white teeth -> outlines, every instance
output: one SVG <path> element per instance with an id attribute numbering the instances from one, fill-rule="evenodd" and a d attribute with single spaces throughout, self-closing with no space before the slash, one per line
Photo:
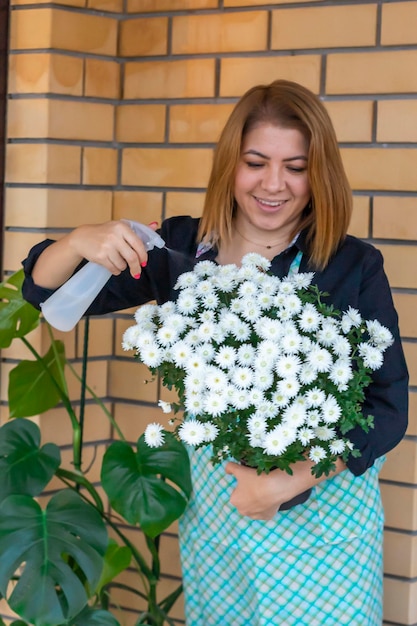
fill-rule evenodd
<path id="1" fill-rule="evenodd" d="M 258 198 L 256 199 L 261 203 L 271 207 L 277 207 L 284 203 L 284 201 L 269 201 Z"/>

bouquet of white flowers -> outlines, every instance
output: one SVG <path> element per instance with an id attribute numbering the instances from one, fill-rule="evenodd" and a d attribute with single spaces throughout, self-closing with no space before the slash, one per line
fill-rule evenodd
<path id="1" fill-rule="evenodd" d="M 136 351 L 136 357 L 147 366 L 154 375 L 160 375 L 164 386 L 177 391 L 179 400 L 175 405 L 174 433 L 181 441 L 196 447 L 211 445 L 213 464 L 230 457 L 263 473 L 277 467 L 292 474 L 291 465 L 307 457 L 314 462 L 312 473 L 318 477 L 332 471 L 337 457 L 359 456 L 346 434 L 357 424 L 367 432 L 373 425 L 373 416 L 363 416 L 361 409 L 365 388 L 370 384 L 372 371 L 382 367 L 384 351 L 394 342 L 390 331 L 375 320 L 365 321 L 353 307 L 342 313 L 321 301 L 324 295 L 311 283 L 314 273 L 299 273 L 280 279 L 269 273 L 270 261 L 254 253 L 244 256 L 241 267 L 205 261 L 197 263 L 193 270 L 180 276 L 175 287 L 179 291 L 177 300 L 160 305 L 146 304 L 135 312 L 135 324 L 127 329 L 123 338 L 123 349 Z M 145 430 L 145 440 L 150 447 L 163 445 L 165 431 L 160 424 L 152 423 Z M 160 405 L 167 411 L 167 402 Z"/>

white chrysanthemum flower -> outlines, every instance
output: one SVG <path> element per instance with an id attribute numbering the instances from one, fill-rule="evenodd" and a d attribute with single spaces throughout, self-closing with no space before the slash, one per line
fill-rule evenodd
<path id="1" fill-rule="evenodd" d="M 234 298 L 230 303 L 229 308 L 231 313 L 236 315 L 240 315 L 242 311 L 243 307 L 243 302 L 241 298 Z"/>
<path id="2" fill-rule="evenodd" d="M 193 355 L 193 352 L 191 346 L 183 340 L 175 343 L 171 348 L 172 359 L 176 366 L 181 367 L 187 366 L 189 362 Z"/>
<path id="3" fill-rule="evenodd" d="M 167 414 L 172 412 L 172 407 L 171 403 L 164 401 L 160 399 L 159 401 L 158 399 L 158 406 L 162 409 L 163 413 Z"/>
<path id="4" fill-rule="evenodd" d="M 331 380 L 338 386 L 345 386 L 353 376 L 353 373 L 350 361 L 344 358 L 338 358 L 334 364 L 329 375 L 330 380 Z"/>
<path id="5" fill-rule="evenodd" d="M 284 303 L 284 309 L 290 313 L 293 316 L 297 315 L 302 309 L 303 305 L 301 299 L 295 294 L 291 294 L 289 295 L 288 295 Z"/>
<path id="6" fill-rule="evenodd" d="M 267 426 L 267 419 L 263 416 L 258 414 L 254 414 L 247 420 L 247 425 L 249 432 L 260 432 L 265 433 Z"/>
<path id="7" fill-rule="evenodd" d="M 219 416 L 227 410 L 228 402 L 226 397 L 222 394 L 214 391 L 210 391 L 206 396 L 204 402 L 204 408 L 206 413 L 214 417 Z"/>
<path id="8" fill-rule="evenodd" d="M 366 322 L 367 329 L 369 333 L 371 341 L 375 344 L 375 346 L 383 350 L 387 349 L 393 342 L 393 336 L 390 331 L 377 320 L 374 320 Z"/>
<path id="9" fill-rule="evenodd" d="M 285 394 L 280 391 L 276 390 L 274 390 L 271 395 L 271 400 L 273 403 L 277 408 L 277 409 L 281 409 L 289 405 L 290 401 L 290 398 Z"/>
<path id="10" fill-rule="evenodd" d="M 362 319 L 360 314 L 358 310 L 353 308 L 349 306 L 348 310 L 342 315 L 341 324 L 342 329 L 344 333 L 348 333 L 352 327 L 356 328 L 360 326 Z"/>
<path id="11" fill-rule="evenodd" d="M 330 449 L 331 453 L 337 455 L 341 454 L 345 451 L 346 447 L 346 446 L 345 442 L 341 439 L 336 439 L 330 442 Z"/>
<path id="12" fill-rule="evenodd" d="M 222 345 L 218 350 L 214 358 L 215 362 L 222 368 L 227 368 L 232 367 L 235 363 L 237 358 L 237 354 L 236 349 L 230 346 L 226 346 Z"/>
<path id="13" fill-rule="evenodd" d="M 281 337 L 282 333 L 282 325 L 280 320 L 267 318 L 262 318 L 256 325 L 256 330 L 260 337 L 267 340 L 277 341 Z"/>
<path id="14" fill-rule="evenodd" d="M 178 430 L 178 434 L 181 440 L 187 444 L 195 446 L 203 443 L 205 436 L 205 431 L 204 424 L 198 420 L 194 419 L 189 419 L 182 423 Z"/>
<path id="15" fill-rule="evenodd" d="M 263 390 L 256 387 L 252 387 L 252 388 L 248 390 L 250 405 L 252 405 L 256 408 L 257 407 L 265 400 L 265 396 Z"/>
<path id="16" fill-rule="evenodd" d="M 214 311 L 212 310 L 203 310 L 200 314 L 199 312 L 198 319 L 199 323 L 211 322 L 214 323 L 216 322 L 216 315 Z"/>
<path id="17" fill-rule="evenodd" d="M 283 453 L 291 442 L 287 435 L 287 431 L 280 425 L 269 432 L 265 434 L 263 443 L 262 447 L 263 447 L 266 454 L 277 456 Z"/>
<path id="18" fill-rule="evenodd" d="M 270 294 L 266 293 L 262 291 L 262 292 L 258 294 L 256 302 L 259 307 L 262 311 L 266 310 L 272 307 L 273 305 L 273 296 Z"/>
<path id="19" fill-rule="evenodd" d="M 288 398 L 292 398 L 296 396 L 300 388 L 300 384 L 296 378 L 287 378 L 280 380 L 277 384 L 277 391 L 282 393 L 282 394 L 287 396 Z"/>
<path id="20" fill-rule="evenodd" d="M 319 372 L 329 372 L 333 364 L 332 355 L 327 349 L 323 348 L 315 347 L 307 356 L 307 362 L 310 366 L 314 368 Z"/>
<path id="21" fill-rule="evenodd" d="M 334 438 L 336 434 L 335 429 L 324 425 L 322 426 L 317 426 L 314 430 L 315 434 L 317 438 L 323 441 L 328 441 Z"/>
<path id="22" fill-rule="evenodd" d="M 204 296 L 208 294 L 211 294 L 215 293 L 215 290 L 211 279 L 207 279 L 198 282 L 195 287 L 195 294 L 200 297 Z"/>
<path id="23" fill-rule="evenodd" d="M 231 381 L 237 388 L 241 389 L 245 389 L 249 388 L 252 384 L 253 380 L 253 372 L 250 368 L 246 367 L 235 367 L 230 373 Z"/>
<path id="24" fill-rule="evenodd" d="M 264 438 L 265 434 L 261 431 L 250 431 L 247 436 L 249 443 L 250 447 L 256 448 L 259 447 L 263 447 Z"/>
<path id="25" fill-rule="evenodd" d="M 279 287 L 279 294 L 281 294 L 285 296 L 289 296 L 295 293 L 295 286 L 293 281 L 292 278 L 287 276 L 287 277 L 283 278 Z"/>
<path id="26" fill-rule="evenodd" d="M 271 266 L 271 261 L 259 254 L 255 253 L 249 253 L 244 255 L 241 262 L 242 267 L 252 267 L 259 268 L 264 271 L 268 271 Z"/>
<path id="27" fill-rule="evenodd" d="M 331 347 L 339 335 L 337 326 L 334 320 L 325 319 L 323 320 L 321 329 L 317 333 L 317 339 L 320 343 L 326 347 Z"/>
<path id="28" fill-rule="evenodd" d="M 240 365 L 245 366 L 251 366 L 254 361 L 256 352 L 254 347 L 250 344 L 243 344 L 238 348 L 237 353 L 237 361 Z"/>
<path id="29" fill-rule="evenodd" d="M 278 375 L 282 378 L 292 377 L 296 377 L 301 367 L 301 361 L 299 357 L 295 355 L 292 354 L 288 355 L 284 355 L 277 359 L 275 369 Z"/>
<path id="30" fill-rule="evenodd" d="M 148 345 L 142 346 L 140 352 L 140 357 L 144 364 L 151 368 L 155 368 L 159 366 L 162 362 L 164 354 L 163 350 L 155 343 L 153 343 Z"/>
<path id="31" fill-rule="evenodd" d="M 306 423 L 308 427 L 313 428 L 317 427 L 320 423 L 321 419 L 321 415 L 319 411 L 317 410 L 309 410 L 307 413 L 306 419 Z"/>
<path id="32" fill-rule="evenodd" d="M 297 289 L 305 289 L 309 287 L 312 281 L 314 276 L 314 272 L 301 273 L 303 272 L 299 272 L 291 275 L 291 280 Z"/>
<path id="33" fill-rule="evenodd" d="M 333 396 L 328 396 L 324 403 L 323 403 L 321 408 L 322 412 L 323 419 L 325 423 L 336 423 L 339 419 L 341 415 L 341 409 L 336 400 Z"/>
<path id="34" fill-rule="evenodd" d="M 202 392 L 205 387 L 205 369 L 203 369 L 199 372 L 190 372 L 185 376 L 184 380 L 184 384 L 186 392 L 186 395 L 193 393 Z"/>
<path id="35" fill-rule="evenodd" d="M 344 357 L 346 358 L 350 356 L 352 349 L 350 344 L 347 338 L 339 335 L 335 339 L 332 346 L 333 352 L 339 357 Z"/>
<path id="36" fill-rule="evenodd" d="M 190 287 L 194 287 L 198 282 L 198 278 L 195 272 L 190 271 L 182 274 L 178 277 L 176 283 L 174 287 L 175 290 L 184 289 Z"/>
<path id="37" fill-rule="evenodd" d="M 250 325 L 242 321 L 234 327 L 231 331 L 231 334 L 238 340 L 243 342 L 249 339 L 249 338 L 251 334 L 251 330 Z"/>
<path id="38" fill-rule="evenodd" d="M 123 350 L 132 350 L 138 348 L 138 339 L 142 333 L 141 328 L 137 325 L 133 325 L 135 326 L 128 327 L 123 334 L 122 345 Z"/>
<path id="39" fill-rule="evenodd" d="M 229 402 L 232 406 L 238 410 L 244 410 L 250 407 L 251 403 L 249 395 L 248 390 L 244 389 L 238 389 L 236 386 L 233 393 L 229 395 Z"/>
<path id="40" fill-rule="evenodd" d="M 209 292 L 200 297 L 201 305 L 211 310 L 213 310 L 217 308 L 219 303 L 219 298 L 217 294 L 213 292 Z"/>
<path id="41" fill-rule="evenodd" d="M 205 342 L 196 347 L 195 352 L 195 356 L 200 358 L 207 363 L 213 359 L 215 355 L 215 350 L 212 344 L 208 342 Z"/>
<path id="42" fill-rule="evenodd" d="M 194 415 L 198 415 L 204 412 L 204 395 L 197 391 L 191 390 L 186 392 L 185 399 L 185 408 L 187 412 Z"/>
<path id="43" fill-rule="evenodd" d="M 263 340 L 258 344 L 257 349 L 258 357 L 267 359 L 270 367 L 272 368 L 276 359 L 280 353 L 280 347 L 278 343 L 270 340 Z"/>
<path id="44" fill-rule="evenodd" d="M 204 377 L 206 371 L 207 363 L 203 357 L 195 353 L 196 354 L 191 354 L 187 362 L 182 366 L 186 371 L 188 375 L 193 375 L 197 376 Z"/>
<path id="45" fill-rule="evenodd" d="M 136 348 L 141 349 L 146 346 L 153 345 L 155 342 L 155 337 L 153 332 L 149 331 L 139 332 L 141 333 L 135 332 L 136 337 Z M 139 328 L 137 327 L 132 327 L 135 328 Z"/>
<path id="46" fill-rule="evenodd" d="M 265 399 L 259 403 L 254 414 L 255 416 L 259 416 L 264 418 L 269 419 L 276 416 L 277 412 L 277 408 L 275 404 L 269 400 Z"/>
<path id="47" fill-rule="evenodd" d="M 305 408 L 301 406 L 294 403 L 286 408 L 283 412 L 283 423 L 284 423 L 295 428 L 297 428 L 303 425 L 305 421 L 306 417 L 306 412 Z"/>
<path id="48" fill-rule="evenodd" d="M 255 322 L 260 319 L 262 315 L 262 311 L 257 302 L 254 298 L 243 298 L 242 301 L 242 308 L 241 315 L 246 321 L 251 322 Z"/>
<path id="49" fill-rule="evenodd" d="M 326 452 L 324 448 L 320 446 L 317 445 L 312 447 L 309 452 L 309 457 L 312 462 L 317 463 L 322 460 L 326 457 Z"/>
<path id="50" fill-rule="evenodd" d="M 153 448 L 157 448 L 163 445 L 164 441 L 164 437 L 163 428 L 160 424 L 156 423 L 152 423 L 147 425 L 144 433 L 144 437 L 145 441 L 148 446 Z"/>
<path id="51" fill-rule="evenodd" d="M 378 348 L 374 347 L 367 343 L 362 343 L 358 345 L 358 351 L 360 355 L 363 359 L 365 366 L 373 370 L 377 370 L 382 366 L 383 362 L 383 356 L 382 351 Z"/>
<path id="52" fill-rule="evenodd" d="M 315 437 L 314 432 L 311 428 L 305 427 L 298 430 L 298 432 L 297 437 L 301 443 L 305 446 L 307 446 L 310 442 Z"/>
<path id="53" fill-rule="evenodd" d="M 218 330 L 217 325 L 213 322 L 208 321 L 200 324 L 197 330 L 199 336 L 202 341 L 209 341 L 216 338 L 218 334 Z"/>
<path id="54" fill-rule="evenodd" d="M 169 346 L 178 340 L 179 336 L 179 331 L 174 328 L 168 325 L 164 325 L 157 331 L 156 336 L 159 343 L 163 346 Z"/>
<path id="55" fill-rule="evenodd" d="M 258 288 L 256 284 L 252 281 L 245 281 L 239 285 L 238 289 L 238 293 L 239 297 L 244 298 L 254 298 L 257 296 L 258 292 Z"/>
<path id="56" fill-rule="evenodd" d="M 258 283 L 261 287 L 262 294 L 269 295 L 267 296 L 272 296 L 276 294 L 279 288 L 281 282 L 278 277 L 266 274 L 264 274 L 259 278 Z"/>
<path id="57" fill-rule="evenodd" d="M 218 392 L 224 392 L 225 389 L 228 383 L 228 378 L 226 374 L 223 370 L 218 367 L 208 365 L 205 370 L 205 383 L 208 389 Z"/>
<path id="58" fill-rule="evenodd" d="M 326 398 L 325 394 L 322 390 L 317 387 L 314 387 L 306 392 L 305 396 L 307 403 L 308 407 L 318 407 L 324 402 Z"/>
<path id="59" fill-rule="evenodd" d="M 219 431 L 218 427 L 214 424 L 210 422 L 204 422 L 203 427 L 204 425 L 204 441 L 208 443 L 213 441 L 215 440 L 217 436 Z"/>
<path id="60" fill-rule="evenodd" d="M 272 385 L 274 381 L 274 377 L 272 372 L 270 368 L 266 367 L 264 368 L 259 368 L 255 370 L 254 377 L 254 386 L 261 390 L 265 390 L 269 389 Z"/>
<path id="61" fill-rule="evenodd" d="M 311 303 L 306 303 L 303 307 L 298 318 L 298 323 L 302 331 L 307 332 L 312 332 L 316 331 L 319 327 L 321 322 L 322 317 Z"/>
<path id="62" fill-rule="evenodd" d="M 176 303 L 172 301 L 168 301 L 159 306 L 157 311 L 159 319 L 163 322 L 172 316 L 177 314 L 177 310 Z M 157 305 L 152 305 L 155 306 Z"/>
<path id="63" fill-rule="evenodd" d="M 157 305 L 153 304 L 144 304 L 135 311 L 134 316 L 136 323 L 141 325 L 145 322 L 152 321 L 157 313 L 158 309 Z"/>
<path id="64" fill-rule="evenodd" d="M 297 334 L 284 334 L 281 340 L 281 345 L 284 352 L 288 354 L 295 354 L 300 351 L 301 344 L 302 340 L 301 336 Z"/>
<path id="65" fill-rule="evenodd" d="M 182 314 L 190 314 L 195 313 L 198 307 L 198 301 L 192 289 L 188 288 L 180 293 L 176 302 L 178 311 Z"/>
<path id="66" fill-rule="evenodd" d="M 195 347 L 199 346 L 202 342 L 202 341 L 199 334 L 198 329 L 192 328 L 186 333 L 183 338 L 183 341 L 190 345 L 190 346 Z"/>
<path id="67" fill-rule="evenodd" d="M 214 275 L 217 271 L 217 264 L 212 261 L 205 260 L 197 263 L 194 268 L 193 271 L 199 278 L 206 277 Z"/>

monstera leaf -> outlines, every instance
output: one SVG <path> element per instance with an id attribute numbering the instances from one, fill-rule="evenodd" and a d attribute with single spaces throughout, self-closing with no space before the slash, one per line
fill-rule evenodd
<path id="1" fill-rule="evenodd" d="M 9 347 L 14 338 L 23 336 L 38 326 L 39 320 L 40 312 L 23 299 L 21 291 L 24 276 L 23 269 L 10 276 L 7 281 L 0 283 L 0 348 L 4 348 Z"/>
<path id="2" fill-rule="evenodd" d="M 60 381 L 60 373 L 65 365 L 65 349 L 62 341 L 54 340 L 45 356 L 38 360 L 32 361 L 28 360 L 22 361 L 10 372 L 8 393 L 10 417 L 27 417 L 36 415 L 56 406 L 62 399 L 61 393 L 54 381 Z"/>
<path id="3" fill-rule="evenodd" d="M 81 613 L 74 618 L 74 620 L 71 620 L 68 626 L 120 626 L 120 624 L 112 614 L 105 610 L 101 609 L 94 609 L 89 607 L 85 607 Z"/>
<path id="4" fill-rule="evenodd" d="M 138 440 L 136 453 L 128 443 L 120 441 L 113 443 L 106 452 L 103 461 L 101 478 L 103 487 L 109 497 L 112 507 L 131 524 L 139 524 L 145 534 L 152 538 L 164 531 L 171 523 L 182 515 L 191 492 L 191 485 L 189 461 L 185 447 L 170 434 L 166 432 L 164 445 L 159 448 L 151 448 L 145 443 L 143 434 Z M 166 482 L 165 477 L 180 488 L 181 492 Z"/>
<path id="5" fill-rule="evenodd" d="M 64 490 L 54 495 L 44 511 L 30 496 L 10 495 L 0 505 L 0 593 L 7 598 L 10 607 L 22 618 L 35 626 L 55 626 L 67 623 L 82 611 L 89 599 L 86 587 L 93 593 L 99 581 L 103 564 L 103 558 L 108 542 L 106 529 L 99 513 L 73 490 Z M 19 578 L 10 591 L 9 582 L 16 574 Z"/>
<path id="6" fill-rule="evenodd" d="M 5 423 L 0 429 L 0 502 L 8 495 L 15 494 L 37 496 L 42 492 L 53 476 L 60 463 L 60 450 L 55 444 L 49 443 L 40 448 L 41 433 L 38 426 L 34 422 L 23 420 L 15 420 Z"/>

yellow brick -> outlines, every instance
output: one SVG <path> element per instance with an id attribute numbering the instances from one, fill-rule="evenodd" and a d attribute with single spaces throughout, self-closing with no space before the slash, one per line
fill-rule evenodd
<path id="1" fill-rule="evenodd" d="M 166 217 L 169 217 L 181 215 L 190 215 L 194 217 L 201 217 L 205 195 L 204 193 L 188 192 L 168 192 L 166 195 Z"/>
<path id="2" fill-rule="evenodd" d="M 417 535 L 413 536 L 409 534 L 402 533 L 386 530 L 384 536 L 384 571 L 388 574 L 409 578 L 413 578 L 417 576 Z"/>
<path id="3" fill-rule="evenodd" d="M 127 62 L 125 66 L 125 82 L 124 91 L 125 99 L 159 98 L 209 97 L 214 96 L 215 70 L 215 63 L 213 59 L 187 59 L 185 60 L 153 61 L 139 63 L 135 62 Z"/>
<path id="4" fill-rule="evenodd" d="M 95 317 L 90 318 L 88 336 L 88 358 L 100 356 L 111 356 L 113 349 L 113 326 L 114 322 L 111 318 L 103 317 Z M 83 351 L 85 332 L 85 319 L 83 318 L 77 326 L 77 356 L 82 359 Z"/>
<path id="5" fill-rule="evenodd" d="M 57 408 L 44 413 L 40 418 L 40 424 L 42 432 L 42 442 L 53 442 L 60 446 L 67 445 L 72 439 L 72 429 L 70 420 L 66 411 L 62 408 Z M 109 419 L 99 405 L 95 403 L 86 405 L 85 411 L 83 439 L 86 443 L 110 438 L 111 434 L 111 428 Z M 79 416 L 79 407 L 73 406 L 77 416 Z"/>
<path id="6" fill-rule="evenodd" d="M 327 61 L 327 71 L 326 92 L 330 94 L 342 94 L 355 93 L 359 94 L 417 92 L 417 73 L 415 69 L 417 62 L 417 51 L 412 50 L 402 51 L 385 51 L 355 53 L 329 54 Z"/>
<path id="7" fill-rule="evenodd" d="M 51 35 L 53 11 L 49 8 L 36 8 L 32 9 L 27 9 L 23 11 L 14 11 L 11 13 L 10 26 L 10 49 L 15 50 L 44 48 L 49 48 L 51 45 Z"/>
<path id="8" fill-rule="evenodd" d="M 381 482 L 381 492 L 385 513 L 385 522 L 388 527 L 414 531 L 417 530 L 417 491 L 411 487 Z"/>
<path id="9" fill-rule="evenodd" d="M 167 54 L 168 28 L 168 19 L 164 17 L 149 18 L 145 17 L 121 22 L 120 29 L 120 55 L 125 57 L 134 56 L 163 55 Z"/>
<path id="10" fill-rule="evenodd" d="M 83 184 L 90 185 L 115 185 L 117 182 L 117 161 L 118 153 L 116 149 L 104 148 L 87 147 L 83 149 L 82 166 L 82 176 Z"/>
<path id="11" fill-rule="evenodd" d="M 368 142 L 372 140 L 373 110 L 373 101 L 334 101 L 326 102 L 324 103 L 333 123 L 337 136 L 339 142 Z"/>
<path id="12" fill-rule="evenodd" d="M 123 0 L 87 0 L 87 4 L 88 8 L 95 9 L 95 10 L 112 12 L 119 13 L 123 13 Z"/>
<path id="13" fill-rule="evenodd" d="M 185 104 L 183 105 L 171 105 L 170 110 L 170 122 L 169 126 L 170 130 L 169 140 L 173 143 L 214 143 L 218 141 L 221 132 L 229 116 L 233 109 L 233 105 L 229 104 L 197 104 L 189 105 Z"/>
<path id="14" fill-rule="evenodd" d="M 86 222 L 97 223 L 111 219 L 112 205 L 112 196 L 111 191 L 93 190 L 53 189 L 7 188 L 6 193 L 6 202 L 5 225 L 10 227 L 55 228 L 73 228 Z"/>
<path id="15" fill-rule="evenodd" d="M 50 0 L 13 0 L 10 2 L 11 6 L 20 5 L 37 5 L 35 6 L 46 4 L 50 4 Z M 53 4 L 62 5 L 76 7 L 86 7 L 86 0 L 55 0 Z"/>
<path id="16" fill-rule="evenodd" d="M 79 52 L 83 52 L 115 56 L 117 52 L 117 20 L 114 18 L 60 10 L 53 10 L 53 19 L 52 28 L 51 47 L 61 49 Z"/>
<path id="17" fill-rule="evenodd" d="M 388 453 L 386 461 L 381 471 L 381 478 L 386 480 L 412 484 L 417 484 L 417 443 L 413 441 L 404 439 L 399 444 L 399 445 Z"/>
<path id="18" fill-rule="evenodd" d="M 88 385 L 98 397 L 105 397 L 107 394 L 108 368 L 108 361 L 104 360 L 91 360 L 88 365 L 87 380 Z M 81 391 L 80 383 L 74 375 L 67 376 L 70 400 L 74 401 L 79 400 Z M 74 366 L 80 377 L 81 374 L 81 363 L 75 363 Z"/>
<path id="19" fill-rule="evenodd" d="M 179 551 L 179 545 L 177 537 L 163 535 L 161 538 L 160 548 L 161 558 L 161 568 L 163 572 L 172 576 L 180 577 L 181 573 Z"/>
<path id="20" fill-rule="evenodd" d="M 221 63 L 220 86 L 220 96 L 226 97 L 235 96 L 240 97 L 247 90 L 256 84 L 269 83 L 279 78 L 296 81 L 301 83 L 314 92 L 318 94 L 320 83 L 321 56 L 317 55 L 301 55 L 299 56 L 250 58 L 222 58 Z"/>
<path id="21" fill-rule="evenodd" d="M 208 149 L 144 149 L 128 148 L 123 151 L 122 176 L 122 184 L 127 185 L 150 186 L 197 187 L 205 187 L 207 183 L 212 161 L 212 151 Z"/>
<path id="22" fill-rule="evenodd" d="M 162 192 L 122 191 L 115 191 L 114 196 L 113 211 L 112 215 L 113 219 L 132 219 L 147 224 L 153 221 L 161 222 L 163 196 Z"/>
<path id="23" fill-rule="evenodd" d="M 79 168 L 81 151 L 79 147 L 71 146 L 36 144 L 10 144 L 7 149 L 6 170 L 6 180 L 9 182 L 75 184 L 80 182 Z"/>
<path id="24" fill-rule="evenodd" d="M 415 240 L 417 231 L 417 198 L 409 197 L 399 197 L 388 196 L 384 197 L 374 197 L 373 220 L 373 236 L 379 238 Z"/>
<path id="25" fill-rule="evenodd" d="M 128 0 L 127 5 L 127 11 L 130 13 L 173 11 L 196 9 L 218 8 L 218 0 L 158 0 L 158 3 L 155 3 L 155 0 Z"/>
<path id="26" fill-rule="evenodd" d="M 292 4 L 296 4 L 301 3 L 305 4 L 308 2 L 320 2 L 323 0 L 224 0 L 224 7 L 239 7 L 267 5 Z"/>
<path id="27" fill-rule="evenodd" d="M 8 136 L 16 138 L 40 138 L 72 140 L 109 141 L 113 140 L 113 129 L 114 109 L 112 105 L 96 103 L 78 102 L 46 99 L 12 100 L 9 107 L 9 113 Z"/>
<path id="28" fill-rule="evenodd" d="M 368 46 L 375 45 L 376 35 L 376 25 L 377 9 L 376 5 L 358 5 L 299 8 L 272 11 L 271 48 L 283 50 L 290 49 L 342 47 L 347 46 Z"/>
<path id="29" fill-rule="evenodd" d="M 416 30 L 417 16 L 417 2 L 401 2 L 394 4 L 382 4 L 381 44 L 385 46 L 401 44 L 413 44 L 417 43 L 417 34 Z"/>
<path id="30" fill-rule="evenodd" d="M 408 337 L 417 338 L 417 317 L 415 313 L 417 309 L 417 295 L 415 294 L 396 292 L 393 296 L 395 304 L 399 317 L 400 331 L 403 336 Z"/>
<path id="31" fill-rule="evenodd" d="M 264 11 L 253 11 L 249 12 L 179 16 L 173 18 L 172 47 L 173 54 L 192 54 L 222 52 L 260 51 L 266 50 L 268 34 L 268 13 Z"/>
<path id="32" fill-rule="evenodd" d="M 163 105 L 132 105 L 117 106 L 116 117 L 116 137 L 119 142 L 163 142 L 165 137 L 166 115 L 166 107 Z"/>
<path id="33" fill-rule="evenodd" d="M 417 248 L 406 245 L 397 246 L 393 245 L 377 245 L 384 257 L 385 263 L 385 268 L 392 287 L 413 288 L 417 288 L 417 278 L 415 270 L 417 262 Z"/>
<path id="34" fill-rule="evenodd" d="M 104 60 L 89 58 L 85 58 L 85 95 L 90 97 L 109 98 L 115 99 L 120 97 L 121 88 L 120 65 L 113 61 Z"/>
<path id="35" fill-rule="evenodd" d="M 413 392 L 409 392 L 409 421 L 407 433 L 412 436 L 417 436 L 417 393 Z M 417 530 L 417 517 L 416 519 L 415 530 Z M 417 492 L 416 495 L 417 498 Z"/>
<path id="36" fill-rule="evenodd" d="M 379 190 L 393 190 L 414 191 L 416 187 L 417 155 L 417 150 L 390 148 L 372 148 L 368 149 L 352 148 L 342 149 L 343 161 L 352 187 L 356 190 L 374 189 Z"/>
<path id="37" fill-rule="evenodd" d="M 417 102 L 414 100 L 404 100 L 400 101 L 395 100 L 391 101 L 382 101 L 378 103 L 377 126 L 377 141 L 384 142 L 417 142 L 417 125 L 415 122 L 417 118 Z"/>
<path id="38" fill-rule="evenodd" d="M 417 622 L 417 582 L 391 578 L 386 578 L 384 582 L 384 617 L 389 623 L 408 624 L 413 624 Z"/>
<path id="39" fill-rule="evenodd" d="M 403 341 L 403 346 L 406 360 L 408 367 L 410 379 L 410 385 L 417 385 L 417 344 L 405 341 Z"/>
<path id="40" fill-rule="evenodd" d="M 111 361 L 109 364 L 109 394 L 114 397 L 156 403 L 158 394 L 158 390 L 157 381 L 152 379 L 152 375 L 146 366 L 135 361 L 132 356 L 132 361 Z"/>
<path id="41" fill-rule="evenodd" d="M 369 236 L 369 221 L 370 213 L 369 198 L 361 196 L 353 196 L 353 208 L 351 220 L 349 227 L 349 234 L 362 238 L 365 238 Z"/>
<path id="42" fill-rule="evenodd" d="M 148 424 L 154 422 L 162 422 L 164 418 L 160 408 L 155 406 L 146 406 L 138 404 L 128 404 L 121 402 L 115 402 L 115 408 L 114 412 L 115 418 L 123 434 L 128 441 L 136 442 L 143 433 Z M 131 379 L 132 386 L 138 386 L 136 376 Z M 135 363 L 136 367 L 140 367 L 139 363 Z M 126 352 L 123 354 L 126 356 Z"/>
<path id="43" fill-rule="evenodd" d="M 27 257 L 30 248 L 46 237 L 44 233 L 20 233 L 11 231 L 4 234 L 3 249 L 5 262 L 4 263 L 4 271 L 9 272 L 13 272 L 21 269 L 21 261 Z"/>
<path id="44" fill-rule="evenodd" d="M 82 59 L 57 54 L 39 53 L 26 53 L 28 54 L 10 55 L 9 60 L 9 93 L 56 93 L 66 95 L 82 95 L 83 65 Z"/>

